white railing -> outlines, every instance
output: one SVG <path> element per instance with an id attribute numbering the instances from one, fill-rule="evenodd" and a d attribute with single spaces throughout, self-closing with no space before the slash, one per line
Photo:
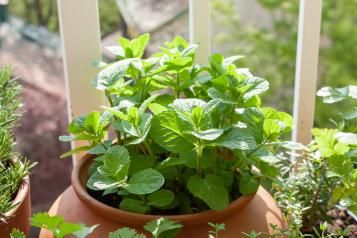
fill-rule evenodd
<path id="1" fill-rule="evenodd" d="M 61 34 L 63 50 L 63 57 L 68 100 L 69 119 L 75 116 L 83 114 L 91 110 L 96 110 L 103 102 L 102 96 L 90 85 L 90 81 L 94 78 L 97 73 L 97 68 L 93 67 L 93 61 L 101 59 L 100 33 L 98 11 L 98 0 L 57 0 L 59 13 Z M 311 139 L 311 129 L 313 124 L 318 62 L 322 0 L 300 0 L 299 31 L 297 50 L 295 87 L 294 104 L 294 113 L 295 127 L 293 133 L 293 140 L 307 144 Z M 205 63 L 210 52 L 211 31 L 210 30 L 210 0 L 190 0 L 190 16 L 190 41 L 194 43 L 201 43 L 197 53 L 197 60 L 201 63 Z"/>

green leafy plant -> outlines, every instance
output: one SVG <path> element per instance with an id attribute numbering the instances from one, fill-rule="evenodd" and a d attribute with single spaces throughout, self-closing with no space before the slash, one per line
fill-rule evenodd
<path id="1" fill-rule="evenodd" d="M 63 238 L 68 235 L 73 234 L 75 237 L 80 238 L 84 238 L 88 235 L 93 232 L 93 230 L 98 226 L 96 225 L 89 227 L 88 227 L 82 224 L 78 224 L 72 223 L 65 221 L 62 217 L 58 216 L 50 216 L 49 214 L 45 213 L 38 213 L 33 215 L 31 219 L 31 224 L 33 227 L 42 228 L 48 230 L 53 234 L 55 238 Z"/>
<path id="2" fill-rule="evenodd" d="M 248 6 L 258 5 L 258 7 L 253 7 L 251 11 L 257 10 L 254 15 L 236 10 L 247 3 L 239 3 L 234 0 L 217 0 L 212 2 L 213 16 L 213 23 L 219 30 L 215 36 L 216 48 L 224 50 L 225 54 L 229 55 L 238 53 L 251 56 L 245 58 L 240 62 L 243 67 L 247 65 L 258 74 L 269 80 L 271 84 L 270 92 L 262 98 L 270 105 L 275 105 L 287 112 L 292 111 L 293 90 L 298 27 L 299 1 L 295 0 L 288 1 L 282 0 L 258 0 Z M 357 50 L 354 46 L 357 39 L 357 29 L 354 24 L 357 7 L 355 0 L 323 0 L 321 31 L 321 37 L 318 81 L 320 85 L 329 85 L 333 87 L 340 87 L 354 83 L 357 77 L 356 64 Z M 316 105 L 315 124 L 320 127 L 326 127 L 330 123 L 325 119 L 336 117 L 335 110 L 348 110 L 349 105 L 331 105 L 327 111 L 322 102 L 318 101 Z"/>
<path id="3" fill-rule="evenodd" d="M 64 218 L 60 216 L 52 216 L 46 213 L 37 213 L 32 216 L 31 221 L 31 225 L 41 229 L 45 229 L 49 231 L 53 234 L 55 238 L 63 238 L 69 235 L 73 235 L 77 238 L 84 238 L 91 234 L 99 226 L 97 225 L 89 226 L 89 227 L 83 224 L 72 223 L 64 220 Z M 177 222 L 172 221 L 165 218 L 159 218 L 149 222 L 145 224 L 144 229 L 150 233 L 152 238 L 174 238 L 182 228 L 182 225 Z M 147 236 L 141 233 L 138 233 L 135 229 L 124 227 L 119 229 L 108 234 L 108 238 L 146 238 Z M 14 229 L 11 234 L 11 238 L 24 238 L 26 237 L 24 233 L 16 229 Z"/>
<path id="4" fill-rule="evenodd" d="M 20 101 L 18 100 L 18 96 L 21 91 L 21 89 L 16 80 L 12 78 L 10 66 L 0 69 L 0 186 L 0 222 L 5 222 L 7 218 L 5 214 L 17 205 L 12 202 L 22 181 L 29 173 L 30 168 L 35 165 L 24 159 L 15 151 L 14 146 L 15 146 L 14 137 L 12 130 L 16 123 L 18 116 L 17 111 L 21 105 Z"/>
<path id="5" fill-rule="evenodd" d="M 293 154 L 293 157 L 281 156 L 281 169 L 282 177 L 281 182 L 276 184 L 275 189 L 275 195 L 280 207 L 282 207 L 289 224 L 289 237 L 304 237 L 303 233 L 318 234 L 318 237 L 338 237 L 347 232 L 342 230 L 336 230 L 337 234 L 330 234 L 326 235 L 327 230 L 326 226 L 332 222 L 328 212 L 338 204 L 348 208 L 356 213 L 357 196 L 357 178 L 356 161 L 357 137 L 355 125 L 356 125 L 356 107 L 351 107 L 348 112 L 339 112 L 340 117 L 339 121 L 332 120 L 333 126 L 338 129 L 325 129 L 314 128 L 312 131 L 313 139 L 309 146 L 302 150 L 302 153 L 297 154 Z M 317 95 L 321 97 L 326 104 L 337 103 L 356 99 L 356 86 L 349 86 L 341 88 L 337 88 L 325 87 L 319 90 Z"/>
<path id="6" fill-rule="evenodd" d="M 81 140 L 89 142 L 86 146 L 80 147 L 66 153 L 62 157 L 83 151 L 94 155 L 93 163 L 89 170 L 87 185 L 90 194 L 102 202 L 111 197 L 118 202 L 110 205 L 130 212 L 158 214 L 167 213 L 173 214 L 192 213 L 210 209 L 217 210 L 223 209 L 240 196 L 255 193 L 262 181 L 271 183 L 278 174 L 274 153 L 280 147 L 289 147 L 290 143 L 280 140 L 281 135 L 290 131 L 292 127 L 292 117 L 286 113 L 270 108 L 261 107 L 259 95 L 268 90 L 270 84 L 265 80 L 255 76 L 246 69 L 236 67 L 234 63 L 242 57 L 236 56 L 225 58 L 219 54 L 210 56 L 208 65 L 199 65 L 194 63 L 196 45 L 190 45 L 181 37 L 177 37 L 171 42 L 167 42 L 151 58 L 142 58 L 150 37 L 145 34 L 133 40 L 120 38 L 118 46 L 109 47 L 108 50 L 118 57 L 118 61 L 111 64 L 102 63 L 103 68 L 94 82 L 94 86 L 104 94 L 108 100 L 108 106 L 102 106 L 103 112 L 92 112 L 74 119 L 68 127 L 69 135 L 59 137 L 63 141 Z M 111 137 L 109 131 L 113 131 L 115 136 Z"/>

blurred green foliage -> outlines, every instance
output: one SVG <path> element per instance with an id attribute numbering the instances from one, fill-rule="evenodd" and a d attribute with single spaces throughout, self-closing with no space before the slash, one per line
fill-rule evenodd
<path id="1" fill-rule="evenodd" d="M 11 0 L 9 3 L 9 9 L 11 14 L 24 19 L 26 22 L 47 27 L 50 31 L 54 32 L 58 32 L 59 30 L 56 0 Z M 121 19 L 119 11 L 116 5 L 115 0 L 99 0 L 99 8 L 101 28 L 102 37 L 112 32 L 118 30 L 120 23 Z"/>
<path id="2" fill-rule="evenodd" d="M 223 48 L 227 54 L 239 54 L 247 56 L 242 65 L 249 65 L 254 73 L 269 80 L 271 84 L 271 89 L 265 96 L 268 103 L 273 104 L 286 111 L 291 112 L 293 103 L 293 88 L 294 84 L 299 4 L 299 0 L 256 0 L 269 14 L 269 19 L 258 19 L 262 21 L 271 21 L 271 27 L 266 28 L 243 25 L 238 13 L 235 0 L 213 0 L 214 13 L 214 22 L 218 27 L 219 31 L 215 38 L 218 48 Z M 357 49 L 356 45 L 357 39 L 357 28 L 355 24 L 357 20 L 357 0 L 323 0 L 323 13 L 319 67 L 319 77 L 318 88 L 328 85 L 338 87 L 357 83 Z M 341 105 L 324 105 L 317 100 L 315 122 L 319 126 L 330 126 L 327 118 L 334 118 L 333 112 L 350 106 L 349 104 Z"/>

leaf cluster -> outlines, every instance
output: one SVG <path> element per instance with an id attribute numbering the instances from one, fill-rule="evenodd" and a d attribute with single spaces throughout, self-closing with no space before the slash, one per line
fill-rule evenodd
<path id="1" fill-rule="evenodd" d="M 357 119 L 354 117 L 345 118 L 346 113 L 342 111 L 339 115 L 342 115 L 341 122 L 336 124 L 336 129 L 325 129 L 314 128 L 312 131 L 313 139 L 307 148 L 302 150 L 302 153 L 292 155 L 292 159 L 282 157 L 281 171 L 283 175 L 282 186 L 276 188 L 276 197 L 287 216 L 291 227 L 298 234 L 300 228 L 320 230 L 323 233 L 321 228 L 315 227 L 319 222 L 324 221 L 330 222 L 331 218 L 328 216 L 327 212 L 338 204 L 348 208 L 355 213 L 357 210 L 357 189 L 357 171 L 356 167 L 357 135 L 353 126 L 349 127 L 348 121 Z M 317 95 L 323 98 L 325 103 L 337 103 L 343 100 L 352 100 L 356 98 L 355 93 L 355 86 L 348 86 L 343 88 L 337 88 L 325 87 L 319 90 Z M 356 114 L 356 108 L 351 108 L 351 115 Z"/>
<path id="2" fill-rule="evenodd" d="M 286 113 L 271 108 L 261 107 L 260 95 L 269 89 L 269 84 L 267 80 L 254 76 L 248 69 L 237 67 L 235 63 L 243 57 L 235 56 L 225 58 L 219 54 L 211 55 L 207 66 L 194 63 L 196 45 L 191 45 L 181 37 L 176 37 L 173 41 L 164 43 L 159 52 L 148 58 L 142 58 L 150 37 L 147 33 L 132 40 L 120 38 L 117 46 L 107 48 L 118 58 L 116 62 L 109 64 L 102 63 L 103 67 L 94 82 L 94 86 L 105 94 L 109 106 L 102 106 L 102 112 L 92 112 L 74 119 L 67 128 L 70 135 L 59 137 L 63 141 L 83 140 L 89 144 L 67 152 L 62 158 L 81 151 L 85 151 L 96 156 L 90 169 L 87 187 L 101 197 L 116 197 L 119 203 L 111 205 L 127 211 L 139 213 L 192 213 L 209 209 L 218 210 L 224 209 L 232 201 L 240 196 L 255 193 L 262 181 L 271 183 L 278 175 L 274 153 L 280 147 L 289 147 L 292 143 L 281 141 L 280 136 L 292 129 L 292 117 Z"/>
<path id="3" fill-rule="evenodd" d="M 21 103 L 18 98 L 19 93 L 21 92 L 21 88 L 15 79 L 12 78 L 10 66 L 9 68 L 8 66 L 0 69 L 0 222 L 6 221 L 5 213 L 17 205 L 13 203 L 13 199 L 23 178 L 28 175 L 30 169 L 33 165 L 26 160 L 21 158 L 21 157 L 15 150 L 14 135 L 12 130 L 15 125 L 18 118 L 17 110 L 21 107 Z"/>

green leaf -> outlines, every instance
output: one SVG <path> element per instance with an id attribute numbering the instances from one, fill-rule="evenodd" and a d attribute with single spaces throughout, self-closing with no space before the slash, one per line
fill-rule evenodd
<path id="1" fill-rule="evenodd" d="M 256 95 L 258 95 L 268 90 L 269 88 L 269 82 L 266 80 L 261 78 L 255 77 L 251 78 L 248 78 L 248 80 L 246 82 L 247 85 L 249 85 L 249 89 L 244 91 L 243 99 L 246 101 L 250 99 Z"/>
<path id="2" fill-rule="evenodd" d="M 78 147 L 65 153 L 60 156 L 61 160 L 63 158 L 65 158 L 72 155 L 83 151 L 87 151 L 93 148 L 93 146 L 81 146 L 83 147 Z"/>
<path id="3" fill-rule="evenodd" d="M 91 154 L 99 155 L 100 154 L 104 154 L 107 150 L 107 148 L 110 148 L 112 144 L 112 141 L 110 140 L 108 140 L 103 142 L 104 145 L 100 144 L 97 145 L 92 148 L 93 149 L 88 150 L 88 153 Z"/>
<path id="4" fill-rule="evenodd" d="M 193 98 L 191 99 L 175 99 L 172 104 L 168 105 L 171 107 L 175 109 L 177 109 L 184 112 L 190 112 L 196 107 L 200 107 L 202 108 L 206 106 L 206 102 L 200 99 Z"/>
<path id="5" fill-rule="evenodd" d="M 209 97 L 213 99 L 219 99 L 222 103 L 229 104 L 235 104 L 236 102 L 230 99 L 227 94 L 222 92 L 215 88 L 209 88 L 207 91 Z"/>
<path id="6" fill-rule="evenodd" d="M 92 190 L 97 191 L 104 190 L 108 190 L 116 188 L 120 186 L 121 186 L 122 182 L 112 177 L 103 175 L 98 170 L 91 175 L 87 181 L 87 187 Z"/>
<path id="7" fill-rule="evenodd" d="M 323 102 L 329 104 L 339 102 L 346 99 L 346 98 L 350 97 L 354 99 L 357 99 L 357 86 L 351 85 L 348 86 L 340 88 L 324 87 L 320 89 L 317 93 L 317 96 L 319 96 L 323 98 Z"/>
<path id="8" fill-rule="evenodd" d="M 222 129 L 208 129 L 208 130 L 197 132 L 191 132 L 192 135 L 199 139 L 210 141 L 216 140 L 218 138 L 224 133 L 224 130 Z"/>
<path id="9" fill-rule="evenodd" d="M 312 128 L 312 133 L 317 144 L 317 149 L 322 153 L 320 154 L 324 157 L 329 157 L 335 154 L 334 146 L 335 146 L 336 141 L 335 137 L 336 133 L 336 130 L 324 129 L 320 129 L 314 128 L 313 130 Z"/>
<path id="10" fill-rule="evenodd" d="M 250 150 L 255 148 L 258 146 L 257 145 L 253 136 L 248 129 L 242 128 L 234 128 L 229 131 L 221 136 L 218 140 L 209 145 L 214 146 L 220 146 L 225 147 L 231 149 Z"/>
<path id="11" fill-rule="evenodd" d="M 224 186 L 224 182 L 219 177 L 212 175 L 208 175 L 203 179 L 197 176 L 198 175 L 194 175 L 189 178 L 187 185 L 188 190 L 196 197 L 197 197 L 204 201 L 208 205 L 210 209 L 217 210 L 221 210 L 227 207 L 229 203 L 229 198 L 228 193 Z"/>
<path id="12" fill-rule="evenodd" d="M 337 132 L 335 136 L 336 136 L 337 140 L 342 143 L 349 145 L 357 145 L 357 134 L 355 133 L 349 133 L 341 132 Z"/>
<path id="13" fill-rule="evenodd" d="M 97 134 L 100 127 L 100 117 L 101 117 L 99 112 L 94 111 L 94 112 L 89 113 L 86 117 L 84 121 L 84 126 L 85 130 L 91 134 Z"/>
<path id="14" fill-rule="evenodd" d="M 143 214 L 147 213 L 149 210 L 149 206 L 145 205 L 145 202 L 141 200 L 138 200 L 129 198 L 125 198 L 121 201 L 120 205 L 120 209 L 131 212 Z"/>
<path id="15" fill-rule="evenodd" d="M 177 123 L 177 118 L 174 112 L 170 111 L 166 111 L 157 115 L 153 118 L 150 133 L 151 138 L 158 144 L 169 151 L 177 153 L 182 152 L 187 152 L 192 151 L 194 147 L 192 143 L 185 139 L 182 133 L 179 129 Z"/>
<path id="16" fill-rule="evenodd" d="M 115 86 L 115 85 L 118 81 L 124 77 L 133 59 L 126 59 L 119 61 L 109 65 L 101 71 L 99 73 L 97 76 L 96 80 L 94 82 L 96 89 L 101 90 L 106 90 L 111 87 Z"/>
<path id="17" fill-rule="evenodd" d="M 148 205 L 149 205 L 160 208 L 160 207 L 164 207 L 170 205 L 173 201 L 175 197 L 174 193 L 172 191 L 164 189 L 161 189 L 154 192 L 147 197 L 148 201 Z"/>
<path id="18" fill-rule="evenodd" d="M 145 230 L 150 232 L 153 236 L 153 238 L 174 238 L 180 231 L 182 227 L 182 225 L 177 222 L 168 220 L 169 219 L 164 218 L 160 218 L 153 221 L 148 222 L 144 227 Z"/>
<path id="19" fill-rule="evenodd" d="M 165 180 L 161 173 L 153 169 L 149 168 L 138 172 L 132 175 L 129 180 L 128 185 L 124 188 L 129 192 L 135 194 L 148 194 L 153 192 L 161 188 L 164 184 Z"/>
<path id="20" fill-rule="evenodd" d="M 73 233 L 77 238 L 85 238 L 93 232 L 99 225 L 95 225 L 88 227 L 86 225 L 82 224 L 80 224 L 81 228 L 81 230 Z"/>
<path id="21" fill-rule="evenodd" d="M 284 148 L 292 150 L 307 150 L 307 147 L 304 145 L 300 143 L 292 141 L 284 141 L 280 142 L 276 142 L 272 143 L 269 144 L 275 145 L 279 145 L 283 147 Z"/>
<path id="22" fill-rule="evenodd" d="M 131 41 L 130 43 L 132 51 L 133 51 L 133 57 L 137 58 L 141 58 L 143 55 L 145 51 L 147 45 L 150 39 L 150 34 L 146 33 L 132 40 Z"/>
<path id="23" fill-rule="evenodd" d="M 258 189 L 260 185 L 260 182 L 258 178 L 251 176 L 247 174 L 245 174 L 241 176 L 239 183 L 239 188 L 240 192 L 244 195 L 248 195 L 256 192 Z"/>
<path id="24" fill-rule="evenodd" d="M 10 235 L 10 238 L 26 238 L 25 234 L 17 229 L 15 229 L 17 228 L 13 229 Z"/>
<path id="25" fill-rule="evenodd" d="M 58 216 L 50 216 L 49 214 L 45 213 L 36 213 L 31 219 L 31 225 L 35 227 L 42 228 L 46 229 L 52 232 L 56 238 L 63 238 L 67 235 L 72 234 L 81 230 L 82 229 L 81 225 L 67 222 L 65 222 L 63 218 Z"/>
<path id="26" fill-rule="evenodd" d="M 267 138 L 274 138 L 280 135 L 281 131 L 281 126 L 279 125 L 279 121 L 275 119 L 266 119 L 265 121 L 264 119 L 263 127 L 264 133 Z"/>
<path id="27" fill-rule="evenodd" d="M 121 228 L 113 232 L 110 232 L 108 238 L 146 238 L 146 236 L 142 234 L 136 232 L 138 231 L 135 230 L 130 228 L 124 227 L 125 228 Z"/>
<path id="28" fill-rule="evenodd" d="M 235 55 L 237 56 L 232 56 L 227 58 L 223 60 L 223 66 L 226 67 L 230 64 L 232 64 L 236 61 L 245 57 L 241 55 Z"/>
<path id="29" fill-rule="evenodd" d="M 155 167 L 154 166 L 154 163 L 150 158 L 146 157 L 143 155 L 132 155 L 131 158 L 131 162 L 129 170 L 129 174 L 131 175 L 142 170 Z"/>
<path id="30" fill-rule="evenodd" d="M 150 103 L 148 106 L 151 112 L 156 115 L 156 114 L 160 114 L 162 112 L 167 111 L 167 108 L 157 103 Z"/>
<path id="31" fill-rule="evenodd" d="M 130 162 L 130 158 L 129 153 L 127 149 L 121 146 L 117 145 L 115 145 L 107 150 L 103 157 L 103 165 L 99 167 L 98 166 L 98 171 L 103 175 L 109 176 L 114 178 L 118 181 L 125 181 L 129 170 Z"/>

